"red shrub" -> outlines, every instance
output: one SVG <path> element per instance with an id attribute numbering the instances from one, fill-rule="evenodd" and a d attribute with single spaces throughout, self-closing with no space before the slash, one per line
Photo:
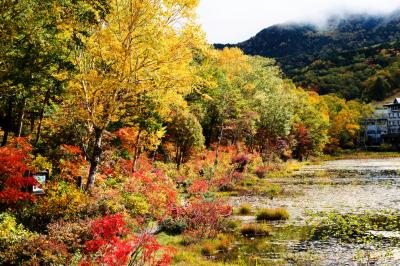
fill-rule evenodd
<path id="1" fill-rule="evenodd" d="M 231 164 L 235 164 L 235 170 L 239 172 L 244 172 L 245 169 L 247 164 L 248 164 L 250 160 L 249 156 L 248 156 L 244 154 L 240 154 L 232 158 L 231 162 L 233 163 Z"/>
<path id="2" fill-rule="evenodd" d="M 215 201 L 198 200 L 190 203 L 181 209 L 179 215 L 185 219 L 188 226 L 186 234 L 192 231 L 196 231 L 197 238 L 204 238 L 215 237 L 218 232 L 221 228 L 223 219 L 231 215 L 232 213 L 232 206 L 224 205 L 223 202 L 217 200 Z"/>
<path id="3" fill-rule="evenodd" d="M 146 233 L 139 235 L 129 235 L 130 231 L 126 225 L 121 214 L 117 214 L 115 215 L 107 216 L 93 221 L 91 225 L 91 231 L 93 239 L 86 242 L 85 247 L 86 256 L 81 263 L 81 265 L 107 265 L 114 266 L 124 265 L 131 261 L 135 262 L 140 265 L 169 265 L 173 257 L 165 253 L 159 256 L 158 252 L 165 251 L 171 253 L 171 249 L 161 246 L 154 237 Z"/>
<path id="4" fill-rule="evenodd" d="M 254 174 L 258 176 L 260 178 L 265 178 L 268 172 L 269 172 L 273 170 L 273 166 L 261 166 L 256 168 Z"/>
<path id="5" fill-rule="evenodd" d="M 300 124 L 296 127 L 294 134 L 295 139 L 297 142 L 296 148 L 295 150 L 295 154 L 298 159 L 302 160 L 311 153 L 313 149 L 312 144 L 312 142 L 310 138 L 309 131 L 304 125 Z"/>
<path id="6" fill-rule="evenodd" d="M 142 172 L 142 171 L 133 173 L 133 177 L 125 187 L 125 191 L 132 193 L 138 193 L 144 197 L 149 205 L 152 206 L 151 211 L 152 217 L 160 221 L 164 220 L 166 217 L 171 215 L 172 211 L 177 205 L 177 197 L 176 184 L 170 179 L 161 171 L 157 170 L 152 171 L 154 172 Z"/>
<path id="7" fill-rule="evenodd" d="M 192 194 L 203 194 L 208 192 L 209 188 L 208 182 L 205 180 L 195 180 L 192 185 L 188 188 L 188 192 Z"/>
<path id="8" fill-rule="evenodd" d="M 233 181 L 231 177 L 227 176 L 221 178 L 213 180 L 213 185 L 220 191 L 232 191 L 234 187 Z"/>
<path id="9" fill-rule="evenodd" d="M 68 145 L 64 144 L 59 147 L 62 153 L 62 159 L 59 166 L 61 171 L 61 177 L 65 180 L 73 181 L 75 177 L 82 176 L 86 174 L 88 170 L 88 164 L 83 155 L 81 148 L 77 146 Z"/>
<path id="10" fill-rule="evenodd" d="M 136 237 L 134 244 L 135 250 L 132 257 L 136 255 L 141 255 L 141 258 L 137 260 L 139 265 L 153 265 L 162 266 L 169 265 L 172 261 L 172 256 L 168 254 L 172 254 L 176 251 L 174 249 L 160 245 L 154 237 L 146 233 Z M 164 251 L 160 258 L 157 255 L 159 251 Z"/>
<path id="11" fill-rule="evenodd" d="M 24 173 L 29 169 L 27 164 L 30 160 L 29 152 L 32 150 L 30 146 L 23 138 L 16 138 L 15 142 L 5 147 L 0 147 L 0 203 L 5 207 L 11 207 L 16 204 L 28 201 L 33 201 L 34 199 L 30 192 L 27 191 L 27 188 L 37 184 L 36 180 L 31 177 L 24 177 Z"/>

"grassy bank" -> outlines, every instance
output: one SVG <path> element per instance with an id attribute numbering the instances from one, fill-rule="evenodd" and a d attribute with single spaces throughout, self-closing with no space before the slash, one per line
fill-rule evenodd
<path id="1" fill-rule="evenodd" d="M 324 155 L 319 158 L 319 160 L 324 161 L 334 160 L 355 159 L 377 159 L 396 158 L 400 158 L 400 152 L 390 151 L 367 151 L 351 150 L 347 150 L 338 154 L 332 155 Z"/>

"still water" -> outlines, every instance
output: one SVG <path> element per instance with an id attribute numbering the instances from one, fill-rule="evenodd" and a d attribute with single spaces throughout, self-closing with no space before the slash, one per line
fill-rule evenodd
<path id="1" fill-rule="evenodd" d="M 303 167 L 294 177 L 271 180 L 271 183 L 279 184 L 284 190 L 284 194 L 273 198 L 268 197 L 250 196 L 235 197 L 231 199 L 233 205 L 238 206 L 243 203 L 249 203 L 256 208 L 266 208 L 285 207 L 289 212 L 292 218 L 285 222 L 272 223 L 273 233 L 271 237 L 249 239 L 239 238 L 237 247 L 224 258 L 228 260 L 232 257 L 244 257 L 246 264 L 261 265 L 400 265 L 400 241 L 386 241 L 400 238 L 400 225 L 392 231 L 367 232 L 380 235 L 381 239 L 372 243 L 350 243 L 337 238 L 330 238 L 322 240 L 316 240 L 310 237 L 309 225 L 330 212 L 335 212 L 343 214 L 357 214 L 362 215 L 367 212 L 380 214 L 389 211 L 393 213 L 400 213 L 400 158 L 397 159 L 367 160 L 348 160 L 330 161 L 323 164 Z M 254 222 L 254 217 L 238 217 L 245 222 Z"/>

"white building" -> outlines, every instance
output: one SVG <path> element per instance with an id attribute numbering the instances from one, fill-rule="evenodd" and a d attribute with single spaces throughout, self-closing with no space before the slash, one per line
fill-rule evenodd
<path id="1" fill-rule="evenodd" d="M 400 98 L 396 98 L 393 103 L 384 105 L 388 110 L 388 134 L 399 134 L 400 132 Z"/>
<path id="2" fill-rule="evenodd" d="M 364 123 L 364 130 L 365 134 L 364 139 L 366 146 L 376 146 L 380 145 L 384 143 L 392 144 L 397 147 L 400 143 L 400 98 L 395 98 L 394 102 L 389 104 L 385 104 L 382 109 L 377 109 L 372 117 L 365 120 Z"/>
<path id="3" fill-rule="evenodd" d="M 384 136 L 387 135 L 388 131 L 388 127 L 389 109 L 385 108 L 381 109 L 377 109 L 372 117 L 367 119 L 364 121 L 365 143 L 370 146 L 377 146 L 384 143 Z"/>

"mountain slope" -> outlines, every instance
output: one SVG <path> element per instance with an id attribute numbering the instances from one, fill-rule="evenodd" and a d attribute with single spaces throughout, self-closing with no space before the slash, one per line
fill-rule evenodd
<path id="1" fill-rule="evenodd" d="M 290 24 L 276 25 L 263 30 L 249 40 L 233 45 L 215 44 L 216 48 L 230 47 L 234 46 L 242 49 L 246 54 L 263 56 L 275 58 L 286 74 L 299 85 L 316 90 L 323 94 L 334 92 L 349 99 L 358 98 L 369 100 L 383 98 L 399 87 L 400 81 L 394 80 L 393 73 L 385 73 L 388 67 L 393 72 L 393 67 L 399 59 L 400 43 L 400 10 L 386 16 L 351 15 L 344 18 L 334 17 L 329 19 L 325 27 L 321 28 L 311 24 Z M 375 84 L 379 76 L 385 79 L 385 86 L 380 93 L 380 84 Z"/>

